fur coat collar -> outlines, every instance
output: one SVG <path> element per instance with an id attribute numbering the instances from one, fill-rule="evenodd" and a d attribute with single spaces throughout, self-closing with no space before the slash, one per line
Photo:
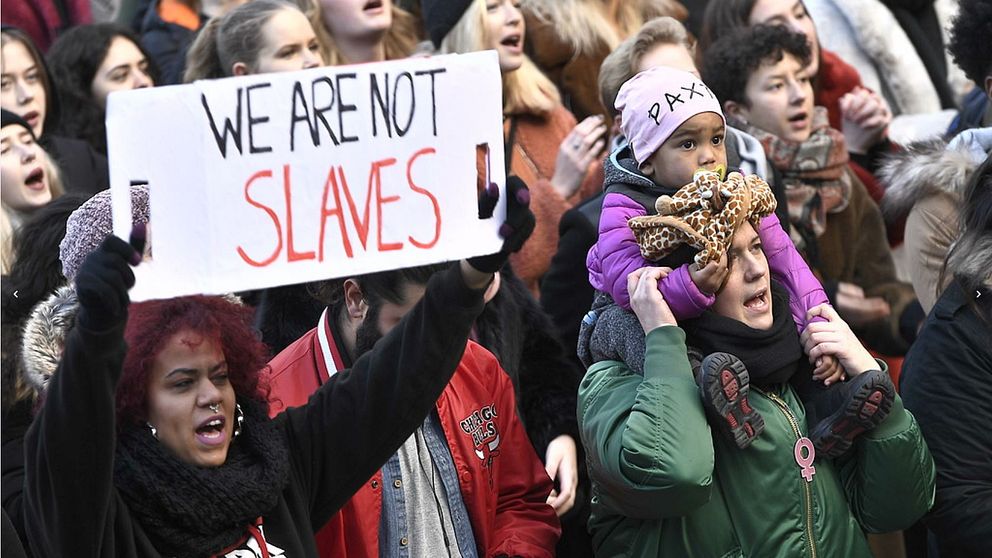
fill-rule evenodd
<path id="1" fill-rule="evenodd" d="M 906 146 L 905 150 L 888 156 L 879 170 L 879 177 L 886 189 L 881 204 L 882 211 L 888 221 L 893 222 L 907 215 L 918 200 L 932 195 L 947 194 L 957 197 L 961 196 L 971 174 L 984 160 L 992 148 L 992 128 L 981 128 L 964 132 L 949 143 L 939 139 L 923 141 Z"/>
<path id="2" fill-rule="evenodd" d="M 73 326 L 78 309 L 78 303 L 74 285 L 64 285 L 46 299 L 36 305 L 26 323 L 22 343 L 21 354 L 24 377 L 30 386 L 40 393 L 44 391 L 48 382 L 54 373 L 61 359 L 66 337 Z"/>
<path id="3" fill-rule="evenodd" d="M 926 67 L 906 34 L 892 13 L 878 0 L 822 0 L 806 3 L 816 24 L 821 46 L 835 52 L 843 59 L 858 69 L 866 86 L 873 89 L 884 83 L 884 88 L 877 90 L 888 94 L 894 114 L 934 113 L 941 111 L 941 104 L 937 91 L 930 81 Z M 869 62 L 874 67 L 866 67 Z"/>

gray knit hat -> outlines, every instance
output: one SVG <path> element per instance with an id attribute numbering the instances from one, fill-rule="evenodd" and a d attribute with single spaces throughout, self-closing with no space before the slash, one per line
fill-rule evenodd
<path id="1" fill-rule="evenodd" d="M 60 256 L 63 274 L 69 282 L 72 282 L 85 257 L 99 246 L 106 237 L 113 233 L 110 190 L 106 190 L 98 193 L 74 211 L 67 220 L 65 236 L 60 244 Z M 132 221 L 136 224 L 147 223 L 150 218 L 148 186 L 144 185 L 133 185 L 131 190 Z"/>

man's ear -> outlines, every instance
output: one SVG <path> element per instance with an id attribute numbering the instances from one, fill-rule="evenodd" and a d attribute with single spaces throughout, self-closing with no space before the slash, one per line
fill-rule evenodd
<path id="1" fill-rule="evenodd" d="M 363 321 L 368 310 L 368 304 L 360 287 L 355 280 L 350 278 L 345 280 L 343 287 L 345 304 L 348 318 L 352 320 L 359 321 Z"/>
<path id="2" fill-rule="evenodd" d="M 231 71 L 233 76 L 241 76 L 248 75 L 249 70 L 246 64 L 242 62 L 237 62 L 232 65 Z"/>
<path id="3" fill-rule="evenodd" d="M 746 122 L 748 121 L 749 111 L 743 104 L 735 101 L 728 100 L 724 102 L 724 111 L 726 115 L 741 121 Z"/>

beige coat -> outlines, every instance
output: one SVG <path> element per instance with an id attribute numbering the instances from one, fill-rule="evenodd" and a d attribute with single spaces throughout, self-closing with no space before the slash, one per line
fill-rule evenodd
<path id="1" fill-rule="evenodd" d="M 907 266 L 916 294 L 924 310 L 928 313 L 951 278 L 951 273 L 942 274 L 945 259 L 951 245 L 959 234 L 958 207 L 968 179 L 985 158 L 992 145 L 992 127 L 964 132 L 948 145 L 940 139 L 909 145 L 905 151 L 891 155 L 881 169 L 880 178 L 887 188 L 881 206 L 887 220 L 894 222 L 906 215 L 905 242 Z"/>

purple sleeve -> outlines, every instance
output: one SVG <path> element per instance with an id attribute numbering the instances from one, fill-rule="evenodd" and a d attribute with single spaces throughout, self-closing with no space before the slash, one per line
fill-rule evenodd
<path id="1" fill-rule="evenodd" d="M 596 244 L 591 248 L 587 257 L 590 284 L 596 289 L 609 294 L 619 306 L 630 310 L 630 304 L 626 286 L 627 276 L 634 271 L 652 264 L 641 255 L 635 236 L 626 223 L 630 218 L 645 215 L 646 211 L 640 204 L 621 194 L 611 193 L 605 196 L 599 226 L 599 236 Z"/>
<path id="2" fill-rule="evenodd" d="M 642 256 L 635 238 L 627 223 L 630 218 L 645 215 L 646 211 L 640 204 L 621 194 L 611 193 L 605 197 L 600 221 L 598 241 L 589 252 L 587 259 L 590 283 L 595 289 L 608 293 L 620 307 L 630 310 L 630 303 L 627 288 L 627 276 L 635 270 L 654 265 Z M 665 297 L 676 319 L 687 319 L 697 317 L 714 302 L 715 297 L 703 294 L 690 278 L 687 265 L 683 265 L 674 271 L 660 283 L 659 289 Z"/>
<path id="3" fill-rule="evenodd" d="M 699 290 L 689 274 L 689 264 L 684 264 L 676 269 L 660 282 L 659 288 L 676 319 L 680 320 L 696 318 L 714 303 L 715 295 L 708 295 Z"/>
<path id="4" fill-rule="evenodd" d="M 815 277 L 783 228 L 776 214 L 772 213 L 761 221 L 758 233 L 773 277 L 783 285 L 789 293 L 790 309 L 798 329 L 802 331 L 806 325 L 806 314 L 809 309 L 821 304 L 829 304 L 828 299 L 819 281 Z M 823 321 L 823 317 L 816 317 L 812 321 Z"/>

